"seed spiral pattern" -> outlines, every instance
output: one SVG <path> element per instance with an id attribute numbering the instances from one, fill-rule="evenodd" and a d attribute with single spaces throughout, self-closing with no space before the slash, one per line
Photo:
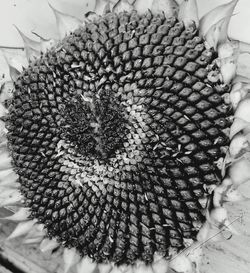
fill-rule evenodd
<path id="1" fill-rule="evenodd" d="M 15 83 L 15 91 L 7 121 L 8 137 L 15 170 L 19 177 L 20 189 L 31 212 L 31 217 L 44 224 L 49 237 L 54 237 L 67 247 L 76 247 L 81 255 L 88 255 L 98 262 L 112 261 L 118 264 L 132 264 L 137 260 L 151 263 L 155 252 L 168 256 L 171 249 L 182 249 L 185 245 L 185 239 L 195 238 L 198 224 L 204 221 L 203 208 L 199 201 L 207 194 L 207 186 L 220 183 L 221 173 L 216 163 L 220 158 L 225 156 L 229 141 L 224 131 L 230 127 L 228 106 L 224 102 L 222 96 L 228 92 L 227 86 L 222 85 L 219 78 L 210 76 L 218 73 L 213 61 L 216 57 L 215 51 L 206 49 L 195 27 L 186 28 L 175 17 L 165 18 L 164 14 L 153 15 L 149 12 L 141 16 L 135 12 L 129 13 L 124 12 L 119 14 L 110 13 L 75 31 L 54 48 L 29 65 Z"/>

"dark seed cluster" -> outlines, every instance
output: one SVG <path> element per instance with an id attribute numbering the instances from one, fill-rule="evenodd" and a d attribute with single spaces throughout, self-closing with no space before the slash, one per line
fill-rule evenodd
<path id="1" fill-rule="evenodd" d="M 185 239 L 195 238 L 199 224 L 204 221 L 203 208 L 199 200 L 207 194 L 206 187 L 220 182 L 222 176 L 216 162 L 225 155 L 229 140 L 224 132 L 230 127 L 229 110 L 221 97 L 229 90 L 211 76 L 218 72 L 212 62 L 216 56 L 213 50 L 207 50 L 194 27 L 187 28 L 175 18 L 165 18 L 163 14 L 153 15 L 149 12 L 140 17 L 135 11 L 130 14 L 124 12 L 119 14 L 110 13 L 78 30 L 67 37 L 58 45 L 29 66 L 15 83 L 15 91 L 7 123 L 9 144 L 13 159 L 13 165 L 19 177 L 20 188 L 33 217 L 45 225 L 48 236 L 56 238 L 67 247 L 76 247 L 82 256 L 88 255 L 98 262 L 133 263 L 137 260 L 151 263 L 155 252 L 168 257 L 173 249 L 180 250 L 185 246 Z"/>

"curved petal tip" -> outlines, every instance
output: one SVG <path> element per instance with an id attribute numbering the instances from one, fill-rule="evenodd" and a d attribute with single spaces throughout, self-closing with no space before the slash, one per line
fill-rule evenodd
<path id="1" fill-rule="evenodd" d="M 118 13 L 124 11 L 131 12 L 133 9 L 133 5 L 130 4 L 128 0 L 120 0 L 113 6 L 113 10 L 112 8 L 113 12 L 114 12 Z"/>
<path id="2" fill-rule="evenodd" d="M 152 3 L 152 5 L 151 10 L 153 14 L 155 14 L 163 12 L 165 13 L 166 17 L 177 16 L 179 8 L 179 6 L 175 0 L 154 0 Z"/>
<path id="3" fill-rule="evenodd" d="M 178 14 L 179 20 L 180 20 L 184 22 L 184 24 L 187 28 L 195 24 L 197 28 L 199 26 L 198 9 L 196 0 L 184 0 L 181 4 L 180 6 L 179 15 Z"/>
<path id="4" fill-rule="evenodd" d="M 238 0 L 232 0 L 232 1 L 226 4 L 221 5 L 210 11 L 203 16 L 200 21 L 200 34 L 201 36 L 205 36 L 209 29 L 219 21 L 224 18 L 228 18 L 226 20 L 226 31 L 231 17 L 236 6 L 238 2 Z"/>
<path id="5" fill-rule="evenodd" d="M 134 4 L 135 9 L 136 9 L 139 14 L 142 14 L 146 12 L 150 9 L 152 8 L 153 2 L 155 0 L 136 0 L 136 2 Z"/>
<path id="6" fill-rule="evenodd" d="M 25 52 L 26 52 L 27 59 L 29 60 L 33 58 L 40 56 L 41 46 L 40 42 L 33 40 L 25 35 L 16 25 L 13 26 L 16 28 L 20 35 L 23 40 Z"/>
<path id="7" fill-rule="evenodd" d="M 34 225 L 36 223 L 32 220 L 30 221 L 22 222 L 17 225 L 13 232 L 9 235 L 8 239 L 13 239 L 17 237 L 22 236 L 28 233 Z"/>
<path id="8" fill-rule="evenodd" d="M 82 258 L 80 262 L 77 265 L 77 273 L 83 273 L 81 272 L 88 273 L 93 273 L 97 266 L 97 264 L 96 263 L 91 261 L 89 258 L 85 257 L 86 258 Z"/>
<path id="9" fill-rule="evenodd" d="M 59 11 L 56 9 L 49 3 L 50 8 L 52 9 L 56 18 L 57 26 L 60 37 L 62 39 L 67 35 L 82 25 L 82 21 L 79 19 L 75 17 L 64 13 Z"/>

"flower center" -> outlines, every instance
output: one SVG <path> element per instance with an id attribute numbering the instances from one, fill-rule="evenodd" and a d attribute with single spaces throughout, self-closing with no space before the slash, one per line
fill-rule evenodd
<path id="1" fill-rule="evenodd" d="M 117 150 L 121 146 L 126 134 L 125 120 L 123 116 L 124 108 L 120 105 L 118 100 L 113 93 L 109 84 L 100 87 L 96 92 L 91 93 L 91 95 L 76 95 L 68 102 L 65 105 L 64 113 L 65 119 L 63 123 L 63 129 L 66 139 L 75 144 L 76 150 L 84 156 L 96 155 L 99 158 L 106 159 Z"/>
<path id="2" fill-rule="evenodd" d="M 132 264 L 139 260 L 149 263 L 153 261 L 155 252 L 169 257 L 171 249 L 179 250 L 185 247 L 185 239 L 194 239 L 204 218 L 203 209 L 199 199 L 208 196 L 206 189 L 209 185 L 220 183 L 221 173 L 216 162 L 225 155 L 229 140 L 224 131 L 231 125 L 228 117 L 230 112 L 222 97 L 228 90 L 218 78 L 211 80 L 211 74 L 217 73 L 218 68 L 213 62 L 215 56 L 213 50 L 208 50 L 194 28 L 185 29 L 184 25 L 175 18 L 165 18 L 164 14 L 153 15 L 149 13 L 139 16 L 136 12 L 128 13 L 117 14 L 110 13 L 78 30 L 67 37 L 57 46 L 29 66 L 17 81 L 7 126 L 9 143 L 15 169 L 19 177 L 20 188 L 33 217 L 45 225 L 49 237 L 55 237 L 67 247 L 75 247 L 83 256 L 88 255 L 98 262 L 114 262 L 118 264 Z"/>

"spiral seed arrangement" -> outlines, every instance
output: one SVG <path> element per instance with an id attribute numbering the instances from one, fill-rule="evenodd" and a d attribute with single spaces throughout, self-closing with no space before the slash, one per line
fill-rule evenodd
<path id="1" fill-rule="evenodd" d="M 244 120 L 248 112 L 247 92 L 239 92 L 238 85 L 247 88 L 242 82 L 232 86 L 241 45 L 228 40 L 226 36 L 229 19 L 238 0 L 233 1 L 210 12 L 199 22 L 196 15 L 191 13 L 197 9 L 195 0 L 184 1 L 180 6 L 159 12 L 154 5 L 151 10 L 142 12 L 136 2 L 131 4 L 129 0 L 121 0 L 110 10 L 106 7 L 102 16 L 95 16 L 48 49 L 44 51 L 45 42 L 33 47 L 34 43 L 26 44 L 26 54 L 39 53 L 18 76 L 11 75 L 15 81 L 13 97 L 2 106 L 8 113 L 3 119 L 7 133 L 9 155 L 4 164 L 11 164 L 17 177 L 10 179 L 9 199 L 0 200 L 0 205 L 8 206 L 17 203 L 23 208 L 8 219 L 21 221 L 9 238 L 27 234 L 28 241 L 41 243 L 41 248 L 53 250 L 63 246 L 67 272 L 76 263 L 78 273 L 91 273 L 97 269 L 102 273 L 113 273 L 119 270 L 129 273 L 166 273 L 168 265 L 177 272 L 198 273 L 202 245 L 226 228 L 232 232 L 224 205 L 225 201 L 239 201 L 240 196 L 236 188 L 248 178 L 247 163 L 241 156 L 245 154 L 245 134 L 239 135 L 245 128 Z M 75 23 L 75 19 L 58 13 L 54 10 L 58 19 Z M 222 19 L 215 22 L 213 18 L 219 18 L 218 11 Z"/>

